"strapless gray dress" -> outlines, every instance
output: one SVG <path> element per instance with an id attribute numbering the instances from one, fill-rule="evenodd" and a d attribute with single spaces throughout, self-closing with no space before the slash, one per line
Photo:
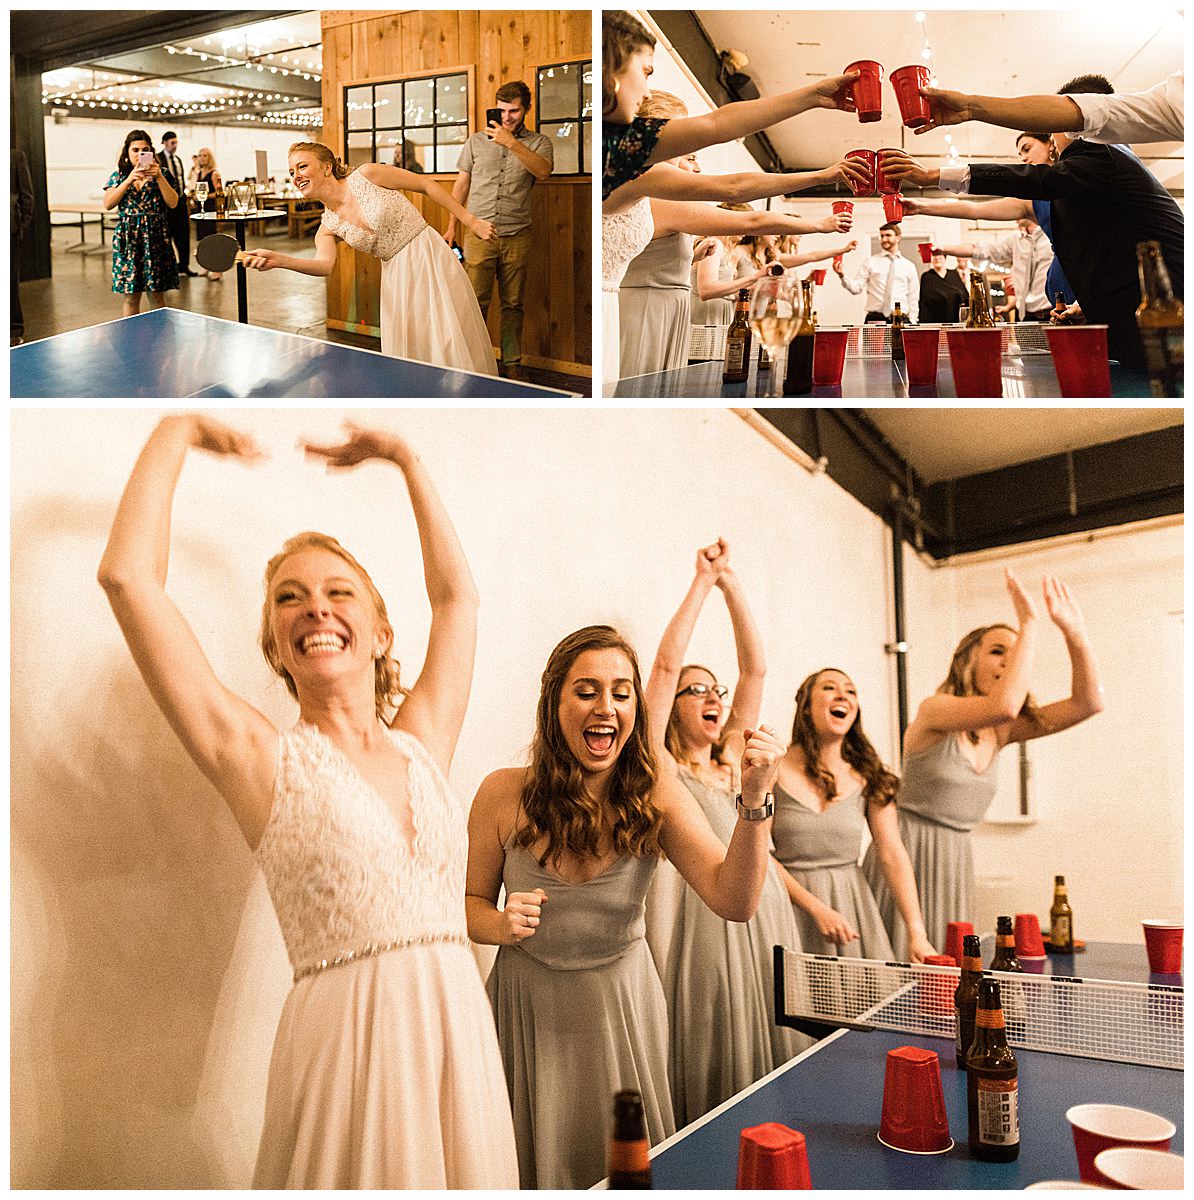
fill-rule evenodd
<path id="1" fill-rule="evenodd" d="M 802 949 L 786 887 L 775 865 L 769 870 L 757 913 L 748 923 L 726 922 L 711 911 L 671 865 L 664 862 L 657 871 L 647 899 L 648 940 L 656 955 L 667 1001 L 670 1030 L 669 1076 L 677 1126 L 684 1127 L 812 1044 L 810 1039 L 774 1022 L 773 946 Z M 727 846 L 737 821 L 732 794 L 709 786 L 681 768 L 679 777 L 700 805 L 717 837 Z"/>
<path id="2" fill-rule="evenodd" d="M 645 897 L 659 859 L 620 857 L 599 876 L 582 885 L 570 885 L 539 864 L 526 848 L 514 845 L 514 833 L 506 844 L 503 881 L 507 894 L 542 888 L 548 897 L 536 933 L 518 944 L 500 947 L 487 987 L 493 1010 L 513 1115 L 522 1188 L 588 1188 L 605 1177 L 609 1119 L 615 1092 L 629 1087 L 641 1092 L 650 1143 L 655 1144 L 676 1131 L 667 1077 L 668 1040 L 666 1004 L 659 976 L 645 940 Z"/>
<path id="3" fill-rule="evenodd" d="M 947 924 L 957 920 L 974 920 L 974 867 L 969 832 L 982 819 L 994 798 L 998 781 L 997 754 L 984 772 L 978 772 L 966 758 L 959 743 L 959 734 L 949 733 L 938 743 L 906 757 L 897 803 L 900 834 L 912 864 L 928 938 L 938 951 L 944 953 Z M 908 934 L 881 869 L 877 854 L 871 846 L 862 864 L 898 957 L 907 959 Z"/>
<path id="4" fill-rule="evenodd" d="M 865 806 L 861 788 L 817 813 L 775 784 L 773 791 L 776 809 L 773 830 L 776 857 L 801 885 L 847 920 L 859 932 L 859 938 L 839 947 L 823 938 L 812 916 L 796 905 L 792 907 L 805 952 L 886 960 L 892 959 L 892 947 L 872 891 L 858 864 L 866 821 Z"/>
<path id="5" fill-rule="evenodd" d="M 655 238 L 630 263 L 619 287 L 621 378 L 676 369 L 687 366 L 690 331 L 690 280 L 693 240 L 690 234 L 674 233 Z"/>

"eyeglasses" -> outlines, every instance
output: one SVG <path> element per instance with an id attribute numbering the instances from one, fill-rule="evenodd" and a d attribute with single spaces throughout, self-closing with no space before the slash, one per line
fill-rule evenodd
<path id="1" fill-rule="evenodd" d="M 698 697 L 704 696 L 711 692 L 719 699 L 724 699 L 728 694 L 728 688 L 721 684 L 710 685 L 700 682 L 696 682 L 687 686 L 676 693 L 676 698 L 688 694 Z"/>

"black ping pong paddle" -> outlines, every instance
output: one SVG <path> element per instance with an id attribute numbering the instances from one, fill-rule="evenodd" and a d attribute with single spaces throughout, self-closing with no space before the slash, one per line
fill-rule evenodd
<path id="1" fill-rule="evenodd" d="M 196 257 L 201 266 L 210 271 L 225 272 L 236 263 L 241 256 L 236 239 L 228 234 L 216 233 L 207 236 L 200 240 L 196 248 Z"/>

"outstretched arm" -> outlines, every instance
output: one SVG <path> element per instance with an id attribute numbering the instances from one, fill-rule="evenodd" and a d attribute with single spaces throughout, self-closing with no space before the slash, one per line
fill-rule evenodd
<path id="1" fill-rule="evenodd" d="M 727 564 L 716 580 L 716 585 L 722 592 L 731 618 L 737 654 L 739 673 L 732 700 L 731 709 L 723 731 L 723 739 L 734 738 L 736 759 L 741 753 L 741 738 L 745 729 L 754 728 L 758 722 L 766 671 L 765 653 L 761 636 L 736 574 Z"/>
<path id="2" fill-rule="evenodd" d="M 867 818 L 881 866 L 908 932 L 910 957 L 915 962 L 923 962 L 926 956 L 936 953 L 927 936 L 910 859 L 900 836 L 896 804 L 890 801 L 882 805 L 867 803 Z"/>
<path id="3" fill-rule="evenodd" d="M 166 594 L 172 500 L 185 457 L 193 447 L 251 462 L 263 457 L 251 439 L 205 416 L 177 415 L 165 418 L 153 432 L 136 463 L 118 507 L 98 575 L 134 659 L 154 699 L 192 759 L 229 804 L 248 843 L 255 847 L 268 817 L 276 764 L 277 731 L 260 712 L 225 688 L 215 676 L 188 622 Z"/>
<path id="4" fill-rule="evenodd" d="M 964 219 L 1003 221 L 1018 220 L 1025 217 L 1035 218 L 1031 201 L 1011 197 L 982 201 L 909 199 L 905 201 L 905 212 L 910 215 L 923 215 Z"/>
<path id="5" fill-rule="evenodd" d="M 848 214 L 837 214 L 813 220 L 767 210 L 740 212 L 723 209 L 709 204 L 654 199 L 650 201 L 656 236 L 676 232 L 690 233 L 697 236 L 763 234 L 801 234 L 813 232 L 842 232 L 849 228 L 850 220 Z M 624 189 L 619 189 L 613 196 L 619 196 Z"/>
<path id="6" fill-rule="evenodd" d="M 496 236 L 496 231 L 492 222 L 482 220 L 471 213 L 446 189 L 426 175 L 387 165 L 372 163 L 359 168 L 365 179 L 379 186 L 394 190 L 411 191 L 424 194 L 454 217 L 482 240 L 493 240 Z"/>
<path id="7" fill-rule="evenodd" d="M 813 262 L 826 261 L 853 251 L 858 245 L 857 241 L 852 241 L 840 247 L 805 253 L 787 254 L 777 254 L 775 261 L 779 262 L 786 268 L 796 268 Z"/>
<path id="8" fill-rule="evenodd" d="M 309 258 L 283 254 L 269 249 L 254 249 L 245 251 L 242 261 L 245 268 L 264 272 L 274 269 L 284 269 L 316 277 L 328 277 L 335 266 L 337 254 L 335 236 L 321 226 L 317 229 L 315 237 L 315 255 Z"/>
<path id="9" fill-rule="evenodd" d="M 420 540 L 426 589 L 432 615 L 427 652 L 421 672 L 391 724 L 419 738 L 446 774 L 450 766 L 470 694 L 475 652 L 478 598 L 471 572 L 452 522 L 416 452 L 397 434 L 367 430 L 346 421 L 347 441 L 337 446 L 304 445 L 307 453 L 324 459 L 331 468 L 351 467 L 373 458 L 393 463 L 404 475 Z"/>
<path id="10" fill-rule="evenodd" d="M 1082 131 L 1084 124 L 1083 114 L 1078 105 L 1069 96 L 1049 94 L 1004 98 L 965 94 L 960 92 L 926 87 L 920 93 L 929 100 L 931 120 L 914 132 L 921 134 L 935 128 L 974 121 L 1025 131 L 1046 133 Z"/>

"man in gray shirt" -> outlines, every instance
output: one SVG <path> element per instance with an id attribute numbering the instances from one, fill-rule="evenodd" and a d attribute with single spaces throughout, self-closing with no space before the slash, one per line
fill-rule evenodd
<path id="1" fill-rule="evenodd" d="M 465 267 L 483 314 L 487 314 L 496 277 L 501 303 L 501 372 L 511 378 L 524 378 L 521 362 L 521 335 L 523 319 L 523 290 L 531 243 L 530 191 L 535 181 L 549 178 L 553 169 L 553 150 L 550 138 L 527 129 L 524 124 L 531 98 L 528 86 L 520 80 L 502 85 L 496 92 L 496 107 L 501 111 L 501 123 L 492 123 L 467 141 L 458 160 L 458 175 L 451 194 L 473 214 L 495 224 L 498 238 L 484 242 L 465 229 L 461 243 Z M 444 236 L 449 245 L 457 241 L 458 221 L 451 216 Z"/>

